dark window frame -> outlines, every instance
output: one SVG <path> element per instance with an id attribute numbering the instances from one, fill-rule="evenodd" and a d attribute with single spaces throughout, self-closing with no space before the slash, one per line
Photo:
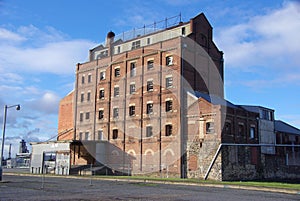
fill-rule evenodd
<path id="1" fill-rule="evenodd" d="M 130 77 L 132 77 L 136 76 L 136 72 L 137 74 L 136 69 L 137 71 L 136 66 L 136 62 L 132 62 L 131 64 L 130 62 Z"/>
<path id="2" fill-rule="evenodd" d="M 105 80 L 105 75 L 106 77 L 105 73 L 106 75 L 105 71 L 101 71 L 103 72 L 100 72 L 100 80 Z"/>
<path id="3" fill-rule="evenodd" d="M 121 75 L 121 71 L 120 73 L 121 69 L 118 67 L 114 69 L 114 73 L 115 77 L 120 77 Z"/>
<path id="4" fill-rule="evenodd" d="M 153 135 L 153 127 L 151 126 L 146 126 L 146 137 L 152 137 Z"/>
<path id="5" fill-rule="evenodd" d="M 116 107 L 114 108 L 113 109 L 113 118 L 118 118 L 119 116 L 119 109 L 120 108 Z"/>
<path id="6" fill-rule="evenodd" d="M 113 129 L 112 135 L 113 133 L 112 138 L 113 139 L 117 139 L 118 137 L 118 129 Z"/>
<path id="7" fill-rule="evenodd" d="M 146 108 L 146 113 L 149 114 L 153 114 L 153 103 L 147 103 Z"/>
<path id="8" fill-rule="evenodd" d="M 88 120 L 90 119 L 90 112 L 86 112 L 85 115 L 85 119 Z"/>
<path id="9" fill-rule="evenodd" d="M 154 68 L 154 60 L 148 60 L 147 63 L 147 70 L 150 70 Z"/>
<path id="10" fill-rule="evenodd" d="M 114 97 L 118 97 L 120 94 L 120 88 L 118 87 L 114 87 Z"/>
<path id="11" fill-rule="evenodd" d="M 129 116 L 135 116 L 135 105 L 131 105 L 130 107 L 129 105 Z"/>
<path id="12" fill-rule="evenodd" d="M 165 135 L 167 136 L 171 136 L 173 131 L 173 126 L 171 124 L 167 124 L 166 126 L 165 124 Z"/>
<path id="13" fill-rule="evenodd" d="M 103 110 L 99 110 L 98 115 L 98 119 L 100 120 L 104 118 L 104 110 L 102 109 Z"/>
<path id="14" fill-rule="evenodd" d="M 166 88 L 172 88 L 173 86 L 173 77 L 169 76 L 171 77 L 166 77 Z"/>
<path id="15" fill-rule="evenodd" d="M 154 90 L 153 81 L 154 80 L 148 80 L 147 83 L 147 91 L 149 92 Z"/>
<path id="16" fill-rule="evenodd" d="M 173 107 L 173 101 L 171 100 L 167 100 L 166 103 L 166 112 L 171 112 Z"/>
<path id="17" fill-rule="evenodd" d="M 214 134 L 215 132 L 215 123 L 213 122 L 206 122 L 206 134 Z"/>
<path id="18" fill-rule="evenodd" d="M 130 94 L 134 94 L 136 92 L 136 88 L 134 82 L 133 84 L 130 84 L 129 88 L 130 90 Z"/>
<path id="19" fill-rule="evenodd" d="M 174 65 L 174 59 L 173 55 L 169 55 L 171 56 L 167 56 L 166 59 L 166 66 L 169 66 Z"/>
<path id="20" fill-rule="evenodd" d="M 100 89 L 102 90 L 99 90 L 99 99 L 104 99 L 105 97 L 105 93 L 104 89 Z"/>

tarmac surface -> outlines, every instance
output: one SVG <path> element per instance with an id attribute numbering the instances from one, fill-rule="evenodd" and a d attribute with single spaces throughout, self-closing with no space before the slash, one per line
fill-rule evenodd
<path id="1" fill-rule="evenodd" d="M 171 200 L 184 201 L 188 200 L 207 201 L 241 201 L 281 201 L 300 200 L 300 195 L 274 192 L 268 192 L 252 190 L 245 190 L 230 188 L 220 188 L 192 185 L 176 184 L 150 183 L 141 181 L 115 180 L 92 179 L 92 177 L 58 177 L 38 175 L 19 175 L 11 173 L 5 173 L 3 176 L 3 180 L 0 184 L 0 201 L 13 200 L 108 200 Z"/>

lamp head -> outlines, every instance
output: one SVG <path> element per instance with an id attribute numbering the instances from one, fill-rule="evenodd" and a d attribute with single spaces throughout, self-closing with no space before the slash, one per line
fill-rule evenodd
<path id="1" fill-rule="evenodd" d="M 20 105 L 17 105 L 16 108 L 16 110 L 20 110 L 21 109 Z"/>

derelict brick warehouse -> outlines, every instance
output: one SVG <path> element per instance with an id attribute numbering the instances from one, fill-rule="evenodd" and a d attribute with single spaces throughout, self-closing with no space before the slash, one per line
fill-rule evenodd
<path id="1" fill-rule="evenodd" d="M 76 71 L 75 89 L 62 100 L 60 105 L 58 142 L 67 140 L 70 145 L 70 168 L 76 171 L 89 164 L 100 167 L 94 172 L 103 173 L 102 169 L 111 174 L 120 174 L 182 177 L 224 180 L 257 179 L 263 178 L 265 174 L 262 167 L 263 150 L 259 145 L 262 133 L 259 128 L 258 121 L 261 113 L 230 103 L 224 99 L 223 54 L 216 46 L 213 40 L 212 28 L 205 15 L 202 13 L 187 22 L 179 21 L 175 24 L 168 26 L 167 20 L 163 29 L 149 28 L 144 28 L 127 32 L 117 36 L 111 31 L 107 34 L 105 43 L 97 46 L 89 51 L 89 62 L 77 64 Z M 271 120 L 267 121 L 272 124 Z"/>
<path id="2" fill-rule="evenodd" d="M 108 160 L 116 167 L 131 163 L 132 173 L 157 173 L 164 169 L 168 169 L 169 173 L 175 175 L 185 175 L 187 166 L 185 157 L 186 147 L 184 142 L 186 137 L 182 133 L 187 122 L 183 117 L 186 112 L 185 102 L 187 91 L 200 91 L 204 93 L 211 93 L 223 97 L 223 61 L 222 53 L 217 49 L 212 40 L 212 28 L 203 14 L 202 14 L 185 23 L 181 23 L 168 29 L 137 37 L 124 42 L 115 38 L 113 31 L 108 33 L 105 46 L 101 45 L 90 51 L 90 61 L 86 63 L 77 65 L 76 73 L 75 106 L 75 140 L 106 140 L 116 146 L 118 150 L 113 150 Z M 202 50 L 200 46 L 204 47 L 209 54 L 198 58 L 194 50 L 196 40 L 200 55 Z M 124 162 L 122 157 L 124 153 L 134 156 L 134 162 Z M 199 75 L 201 74 L 211 75 L 211 78 Z M 186 56 L 188 60 L 182 60 Z"/>
<path id="3" fill-rule="evenodd" d="M 180 177 L 195 176 L 195 166 L 199 165 L 194 152 L 189 151 L 196 142 L 203 143 L 206 150 L 209 145 L 209 155 L 213 154 L 221 140 L 222 114 L 212 110 L 212 104 L 208 103 L 205 108 L 199 107 L 198 98 L 194 95 L 195 91 L 205 94 L 210 94 L 223 99 L 223 54 L 216 46 L 213 41 L 212 28 L 203 13 L 188 21 L 162 30 L 139 36 L 127 40 L 117 38 L 113 32 L 107 33 L 106 42 L 89 51 L 90 57 L 88 62 L 81 64 L 77 64 L 76 73 L 76 86 L 73 94 L 74 98 L 75 132 L 69 139 L 86 142 L 91 141 L 107 141 L 111 146 L 105 151 L 103 161 L 99 162 L 119 171 L 130 168 L 130 174 L 149 174 L 158 175 L 165 171 L 170 175 Z M 207 134 L 206 121 L 215 127 Z M 208 165 L 212 158 L 208 157 L 204 168 L 207 169 Z M 74 157 L 74 164 L 79 166 L 78 156 Z"/>

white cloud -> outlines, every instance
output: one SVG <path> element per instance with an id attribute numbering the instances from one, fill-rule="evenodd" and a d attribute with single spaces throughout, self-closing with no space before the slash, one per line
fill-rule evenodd
<path id="1" fill-rule="evenodd" d="M 0 83 L 12 83 L 19 84 L 23 83 L 23 77 L 22 77 L 19 75 L 14 73 L 8 72 L 9 73 L 2 72 L 1 75 L 0 79 Z"/>
<path id="2" fill-rule="evenodd" d="M 73 40 L 68 39 L 65 35 L 51 27 L 46 27 L 46 31 L 43 31 L 31 25 L 26 27 L 22 26 L 17 31 L 13 32 L 7 29 L 1 28 L 3 34 L 0 38 L 0 69 L 9 69 L 21 72 L 38 72 L 61 74 L 68 74 L 73 73 L 76 63 L 86 61 L 88 58 L 88 49 L 95 46 L 93 42 L 86 40 L 77 39 Z M 3 43 L 6 37 L 11 39 L 9 40 L 19 41 L 19 43 Z M 20 35 L 22 35 L 26 38 L 21 38 Z"/>
<path id="3" fill-rule="evenodd" d="M 300 50 L 300 40 L 299 36 L 300 28 L 300 4 L 296 2 L 289 2 L 284 4 L 282 8 L 271 12 L 265 15 L 252 17 L 247 23 L 225 28 L 217 35 L 216 40 L 219 46 L 225 53 L 225 61 L 227 67 L 239 67 L 246 68 L 252 65 L 263 65 L 271 67 L 294 66 L 299 66 L 298 57 Z"/>
<path id="4" fill-rule="evenodd" d="M 272 88 L 277 85 L 278 86 L 285 86 L 289 85 L 300 86 L 300 81 L 299 83 L 300 77 L 300 73 L 296 74 L 298 73 L 290 74 L 292 73 L 288 73 L 286 74 L 282 74 L 278 77 L 271 77 L 264 79 L 257 79 L 245 80 L 240 83 L 242 84 L 253 89 L 260 90 L 266 88 Z"/>
<path id="5" fill-rule="evenodd" d="M 37 111 L 41 113 L 48 114 L 57 114 L 58 112 L 58 108 L 60 99 L 61 99 L 56 93 L 52 92 L 45 92 L 45 93 L 41 95 L 41 97 L 37 99 L 33 99 L 27 102 L 28 106 L 29 107 L 33 110 Z"/>
<path id="6" fill-rule="evenodd" d="M 19 42 L 25 40 L 25 38 L 16 33 L 13 32 L 3 28 L 0 28 L 0 41 L 5 42 L 3 41 L 10 42 Z"/>

